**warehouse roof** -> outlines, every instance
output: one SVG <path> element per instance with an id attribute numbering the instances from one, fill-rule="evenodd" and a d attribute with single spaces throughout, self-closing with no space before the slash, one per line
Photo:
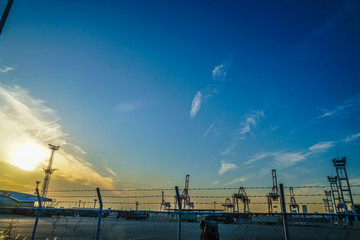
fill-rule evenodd
<path id="1" fill-rule="evenodd" d="M 13 200 L 17 202 L 25 203 L 29 202 L 34 202 L 38 201 L 37 196 L 33 194 L 22 193 L 18 192 L 10 191 L 0 190 L 0 193 L 1 199 L 8 198 Z M 52 200 L 53 199 L 42 197 L 41 196 L 41 201 L 44 202 L 51 202 Z"/>

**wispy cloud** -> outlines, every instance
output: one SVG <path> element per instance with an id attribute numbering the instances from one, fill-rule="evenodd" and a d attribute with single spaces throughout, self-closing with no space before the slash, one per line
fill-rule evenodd
<path id="1" fill-rule="evenodd" d="M 215 125 L 217 121 L 216 119 L 209 127 L 206 131 L 201 138 L 201 140 L 206 137 L 211 130 L 212 130 Z"/>
<path id="2" fill-rule="evenodd" d="M 312 155 L 315 154 L 328 151 L 329 149 L 334 147 L 336 142 L 332 141 L 327 141 L 325 142 L 320 142 L 308 148 L 308 150 L 292 152 L 278 152 L 273 154 L 275 163 L 280 166 L 284 168 L 290 167 L 300 162 L 306 161 L 307 158 Z"/>
<path id="3" fill-rule="evenodd" d="M 211 185 L 215 185 L 219 184 L 219 181 L 215 181 L 211 183 Z"/>
<path id="4" fill-rule="evenodd" d="M 238 141 L 243 140 L 245 139 L 247 134 L 250 133 L 253 127 L 256 127 L 257 122 L 264 116 L 264 112 L 262 111 L 253 111 L 250 113 L 245 115 L 245 119 L 241 122 L 240 122 L 239 126 L 235 131 L 233 137 L 233 141 L 225 150 L 220 153 L 224 155 L 231 153 L 237 144 Z"/>
<path id="5" fill-rule="evenodd" d="M 239 177 L 241 178 L 237 178 L 229 182 L 224 184 L 225 185 L 230 185 L 241 182 L 244 182 L 248 179 L 244 177 Z"/>
<path id="6" fill-rule="evenodd" d="M 252 130 L 251 129 L 251 128 L 256 126 L 256 122 L 265 115 L 264 114 L 262 111 L 255 111 L 247 115 L 245 120 L 241 122 L 239 127 L 236 132 L 236 138 L 239 139 L 245 139 L 245 135 Z"/>
<path id="7" fill-rule="evenodd" d="M 334 141 L 329 141 L 325 142 L 320 142 L 314 145 L 309 148 L 309 151 L 314 152 L 321 152 L 326 151 L 331 148 L 335 146 L 335 145 Z"/>
<path id="8" fill-rule="evenodd" d="M 281 166 L 284 167 L 289 167 L 294 165 L 298 163 L 299 162 L 305 161 L 307 157 L 308 157 L 310 153 L 296 152 L 283 152 L 285 153 L 280 153 L 276 155 L 275 155 L 274 159 L 276 164 Z"/>
<path id="9" fill-rule="evenodd" d="M 118 105 L 115 108 L 116 111 L 121 112 L 127 112 L 134 111 L 136 108 L 137 110 L 138 104 L 132 103 L 122 103 Z"/>
<path id="10" fill-rule="evenodd" d="M 266 157 L 267 157 L 267 154 L 263 153 L 264 154 L 259 154 L 255 155 L 255 156 L 244 163 L 242 164 L 244 165 L 248 165 L 257 161 Z"/>
<path id="11" fill-rule="evenodd" d="M 6 73 L 15 69 L 15 68 L 7 66 L 3 66 L 5 67 L 1 67 L 0 70 L 1 73 Z"/>
<path id="12" fill-rule="evenodd" d="M 228 163 L 224 161 L 221 161 L 221 166 L 218 172 L 219 175 L 221 175 L 225 173 L 225 172 L 232 171 L 238 168 L 235 164 L 231 163 Z"/>
<path id="13" fill-rule="evenodd" d="M 105 167 L 105 168 L 109 173 L 115 177 L 119 177 L 118 176 L 113 170 L 108 167 Z"/>
<path id="14" fill-rule="evenodd" d="M 44 147 L 46 152 L 47 143 L 63 146 L 56 155 L 54 167 L 58 169 L 56 176 L 65 179 L 69 181 L 91 186 L 96 185 L 105 188 L 113 188 L 113 179 L 109 177 L 105 177 L 99 174 L 95 169 L 92 164 L 85 160 L 86 152 L 74 144 L 68 142 L 67 134 L 63 132 L 56 115 L 56 111 L 47 107 L 44 101 L 35 99 L 30 96 L 29 92 L 18 86 L 11 87 L 7 87 L 0 85 L 0 119 L 0 159 L 7 163 L 12 163 L 12 155 L 16 148 L 29 143 Z M 46 164 L 47 159 L 43 159 L 42 164 Z"/>
<path id="15" fill-rule="evenodd" d="M 358 109 L 360 105 L 360 95 L 356 95 L 356 96 L 350 98 L 340 103 L 332 109 L 330 110 L 325 108 L 321 108 L 321 111 L 323 112 L 319 117 L 318 115 L 317 119 L 327 118 L 332 117 L 332 118 L 340 116 L 343 114 L 347 114 L 350 112 L 349 111 Z"/>
<path id="16" fill-rule="evenodd" d="M 197 91 L 197 92 L 192 102 L 192 106 L 190 111 L 190 115 L 191 119 L 194 118 L 200 109 L 202 101 L 202 95 L 201 91 Z"/>
<path id="17" fill-rule="evenodd" d="M 224 82 L 225 80 L 226 75 L 231 63 L 231 58 L 228 59 L 221 64 L 215 67 L 212 72 L 212 79 L 215 80 L 202 89 L 198 91 L 193 99 L 191 108 L 190 113 L 190 118 L 193 119 L 196 115 L 200 109 L 202 102 L 212 97 L 220 91 L 220 84 L 215 82 Z"/>
<path id="18" fill-rule="evenodd" d="M 348 143 L 351 142 L 352 142 L 356 140 L 360 137 L 360 133 L 356 133 L 356 134 L 349 135 L 345 138 L 341 141 Z"/>
<path id="19" fill-rule="evenodd" d="M 219 65 L 215 66 L 215 67 L 212 72 L 212 76 L 213 80 L 217 81 L 221 81 L 221 82 L 225 81 L 225 78 L 227 74 L 229 68 L 231 64 L 231 58 L 230 58 L 225 61 L 224 61 Z"/>
<path id="20" fill-rule="evenodd" d="M 221 152 L 221 155 L 226 155 L 232 153 L 235 148 L 237 145 L 238 144 L 234 142 L 227 147 L 226 148 L 226 149 Z"/>

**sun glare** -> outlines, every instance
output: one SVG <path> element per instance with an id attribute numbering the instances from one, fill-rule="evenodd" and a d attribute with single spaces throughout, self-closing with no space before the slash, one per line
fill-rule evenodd
<path id="1" fill-rule="evenodd" d="M 15 149 L 13 157 L 13 162 L 12 164 L 24 170 L 33 170 L 46 156 L 46 154 L 45 149 L 40 146 L 36 144 L 28 144 L 20 146 L 19 147 Z"/>

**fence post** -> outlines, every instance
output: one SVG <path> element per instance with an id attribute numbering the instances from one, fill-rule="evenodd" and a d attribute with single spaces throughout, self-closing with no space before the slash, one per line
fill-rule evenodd
<path id="1" fill-rule="evenodd" d="M 281 183 L 279 184 L 280 188 L 281 200 L 281 205 L 283 216 L 283 222 L 284 228 L 285 240 L 290 240 L 289 236 L 288 225 L 288 221 L 287 223 L 288 218 L 287 217 L 285 201 L 284 192 L 283 184 Z"/>
<path id="2" fill-rule="evenodd" d="M 176 195 L 179 208 L 178 217 L 178 238 L 176 239 L 181 240 L 181 235 L 182 229 L 181 231 L 182 223 L 182 218 L 181 220 L 182 210 L 181 201 L 179 193 L 178 186 L 175 186 Z"/>
<path id="3" fill-rule="evenodd" d="M 38 206 L 36 219 L 35 221 L 32 235 L 31 240 L 34 240 L 35 238 L 36 231 L 38 223 L 38 222 L 40 215 L 40 211 L 42 207 L 41 200 L 41 196 L 40 198 L 38 187 L 36 187 L 36 192 L 38 200 L 38 204 L 39 204 Z"/>
<path id="4" fill-rule="evenodd" d="M 101 223 L 102 217 L 103 204 L 99 188 L 96 188 L 97 193 L 100 207 L 99 208 L 98 223 L 97 227 L 96 240 L 99 240 L 100 238 Z"/>

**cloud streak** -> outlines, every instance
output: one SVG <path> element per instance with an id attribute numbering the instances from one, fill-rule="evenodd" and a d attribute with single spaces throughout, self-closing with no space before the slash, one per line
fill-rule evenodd
<path id="1" fill-rule="evenodd" d="M 55 156 L 54 167 L 58 169 L 56 173 L 56 177 L 64 178 L 68 181 L 90 186 L 97 185 L 106 188 L 113 188 L 113 179 L 109 177 L 105 177 L 101 175 L 94 169 L 93 165 L 85 160 L 86 152 L 79 147 L 67 141 L 67 134 L 63 132 L 56 115 L 56 111 L 47 107 L 44 101 L 35 99 L 31 97 L 28 91 L 18 86 L 8 87 L 0 85 L 0 102 L 3 102 L 0 106 L 0 157 L 1 161 L 12 164 L 12 154 L 16 148 L 26 144 L 35 144 L 43 147 L 45 151 L 50 151 L 46 148 L 48 143 L 62 146 Z M 42 164 L 46 165 L 47 159 L 43 159 Z M 38 166 L 39 170 L 42 167 Z"/>
<path id="2" fill-rule="evenodd" d="M 239 127 L 236 131 L 235 136 L 236 139 L 241 139 L 239 140 L 245 139 L 246 134 L 250 132 L 253 126 L 254 127 L 255 127 L 258 120 L 259 120 L 264 116 L 264 112 L 262 111 L 253 111 L 253 112 L 247 115 L 245 120 L 241 122 Z"/>
<path id="3" fill-rule="evenodd" d="M 327 151 L 335 146 L 335 142 L 333 141 L 328 141 L 324 142 L 320 142 L 310 147 L 309 147 L 307 151 L 287 152 L 278 152 L 273 154 L 274 158 L 274 162 L 278 165 L 286 168 L 295 165 L 300 162 L 306 161 L 307 158 L 312 155 L 315 154 Z"/>
<path id="4" fill-rule="evenodd" d="M 226 155 L 232 152 L 237 145 L 237 142 L 246 138 L 247 134 L 251 133 L 252 128 L 256 127 L 257 122 L 264 116 L 264 112 L 262 111 L 253 111 L 250 113 L 245 115 L 245 120 L 241 121 L 238 128 L 235 131 L 233 137 L 233 141 L 225 150 L 221 152 L 222 155 Z"/>
<path id="5" fill-rule="evenodd" d="M 231 64 L 231 58 L 228 59 L 224 61 L 219 65 L 215 66 L 212 72 L 212 79 L 216 81 L 224 82 L 229 68 Z"/>
<path id="6" fill-rule="evenodd" d="M 335 146 L 335 145 L 334 141 L 329 141 L 325 142 L 320 142 L 314 145 L 309 148 L 309 151 L 314 152 L 322 152 L 326 151 L 331 148 Z"/>
<path id="7" fill-rule="evenodd" d="M 193 119 L 197 114 L 200 109 L 202 102 L 213 96 L 218 93 L 219 93 L 220 85 L 217 83 L 209 83 L 206 87 L 198 91 L 193 99 L 191 108 L 190 113 L 190 118 Z M 221 64 L 215 67 L 212 71 L 212 76 L 213 82 L 225 82 L 225 78 L 230 67 L 231 63 L 231 59 L 229 57 L 229 59 L 225 61 Z"/>
<path id="8" fill-rule="evenodd" d="M 205 132 L 201 138 L 201 140 L 206 137 L 211 130 L 212 130 L 215 125 L 217 121 L 216 119 L 209 127 L 206 132 Z"/>
<path id="9" fill-rule="evenodd" d="M 240 182 L 244 182 L 248 179 L 244 177 L 239 177 L 241 178 L 237 178 L 229 182 L 224 184 L 225 185 L 230 185 Z"/>
<path id="10" fill-rule="evenodd" d="M 267 157 L 267 154 L 263 153 L 264 154 L 259 154 L 255 155 L 255 156 L 244 163 L 242 164 L 244 165 L 248 165 L 253 163 L 257 161 L 266 157 Z"/>
<path id="11" fill-rule="evenodd" d="M 202 101 L 202 95 L 201 91 L 197 91 L 197 92 L 192 102 L 192 104 L 190 112 L 190 118 L 193 119 L 196 115 L 200 109 Z"/>
<path id="12" fill-rule="evenodd" d="M 221 166 L 218 172 L 219 175 L 222 175 L 227 172 L 230 171 L 236 170 L 238 168 L 235 164 L 231 163 L 228 163 L 224 161 L 221 161 Z"/>
<path id="13" fill-rule="evenodd" d="M 128 103 L 122 103 L 118 105 L 115 108 L 116 111 L 121 112 L 128 112 L 133 111 L 138 107 L 134 104 Z"/>
<path id="14" fill-rule="evenodd" d="M 7 66 L 0 68 L 0 72 L 2 73 L 6 73 L 10 71 L 13 71 L 15 68 Z"/>
<path id="15" fill-rule="evenodd" d="M 333 118 L 340 116 L 343 114 L 347 114 L 351 111 L 358 109 L 360 105 L 360 95 L 356 95 L 356 96 L 350 98 L 342 102 L 335 107 L 331 110 L 325 109 L 324 108 L 320 111 L 324 112 L 319 116 L 318 115 L 317 119 L 330 118 L 330 117 Z"/>
<path id="16" fill-rule="evenodd" d="M 341 141 L 348 143 L 351 142 L 352 142 L 356 140 L 360 137 L 360 133 L 356 133 L 356 134 L 349 135 L 345 138 Z"/>

